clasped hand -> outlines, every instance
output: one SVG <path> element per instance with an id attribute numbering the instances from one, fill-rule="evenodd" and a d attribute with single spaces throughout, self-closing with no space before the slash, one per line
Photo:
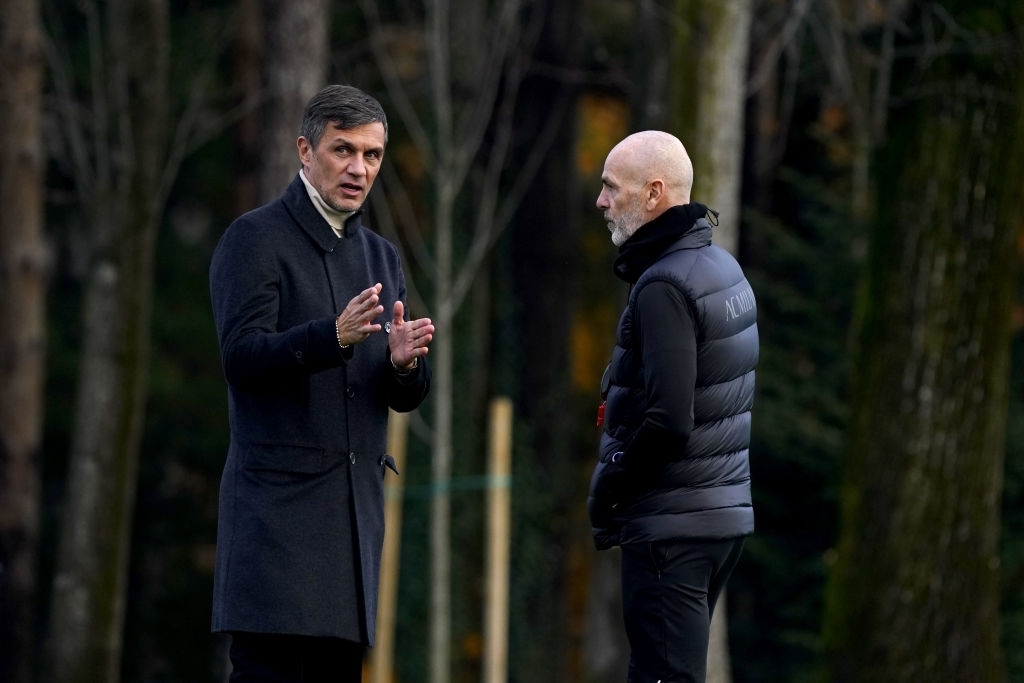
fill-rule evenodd
<path id="1" fill-rule="evenodd" d="M 426 355 L 435 329 L 429 317 L 408 321 L 404 321 L 404 304 L 399 300 L 393 303 L 393 314 L 388 340 L 392 362 L 400 369 L 411 368 L 419 357 Z M 362 342 L 372 334 L 381 331 L 381 324 L 372 322 L 385 310 L 379 303 L 379 297 L 382 287 L 381 283 L 376 283 L 353 298 L 337 318 L 337 331 L 339 344 L 345 346 Z"/>

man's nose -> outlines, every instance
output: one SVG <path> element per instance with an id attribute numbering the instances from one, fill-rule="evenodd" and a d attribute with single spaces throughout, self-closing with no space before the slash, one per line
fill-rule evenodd
<path id="1" fill-rule="evenodd" d="M 350 159 L 348 170 L 351 174 L 360 176 L 365 175 L 366 171 L 365 159 L 362 154 L 354 154 Z"/>

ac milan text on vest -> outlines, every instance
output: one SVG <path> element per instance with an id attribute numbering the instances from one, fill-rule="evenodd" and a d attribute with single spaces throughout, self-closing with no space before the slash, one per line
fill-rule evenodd
<path id="1" fill-rule="evenodd" d="M 755 301 L 752 289 L 749 287 L 739 293 L 726 299 L 725 303 L 726 309 L 726 321 L 736 319 L 741 315 L 751 310 L 755 307 Z"/>

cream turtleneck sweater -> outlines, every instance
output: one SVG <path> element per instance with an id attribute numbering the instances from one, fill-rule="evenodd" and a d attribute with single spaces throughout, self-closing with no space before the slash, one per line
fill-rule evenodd
<path id="1" fill-rule="evenodd" d="M 334 209 L 327 204 L 314 186 L 309 181 L 304 173 L 304 169 L 300 169 L 299 174 L 313 204 L 317 210 L 323 217 L 334 231 L 338 237 L 344 237 L 344 223 L 355 211 L 339 211 Z"/>

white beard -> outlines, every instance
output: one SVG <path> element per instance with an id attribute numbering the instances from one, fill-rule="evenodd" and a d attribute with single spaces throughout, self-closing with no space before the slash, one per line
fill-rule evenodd
<path id="1" fill-rule="evenodd" d="M 638 197 L 623 213 L 617 220 L 608 220 L 608 226 L 611 233 L 611 240 L 616 247 L 619 247 L 629 239 L 643 223 L 643 207 Z"/>

